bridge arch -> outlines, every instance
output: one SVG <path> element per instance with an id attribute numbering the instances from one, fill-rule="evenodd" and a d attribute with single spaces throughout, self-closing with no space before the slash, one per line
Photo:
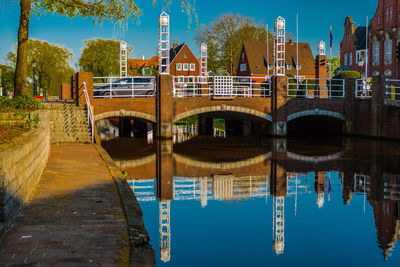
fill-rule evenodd
<path id="1" fill-rule="evenodd" d="M 226 105 L 216 105 L 214 106 L 210 106 L 199 108 L 194 109 L 178 114 L 173 117 L 173 123 L 177 122 L 185 118 L 192 116 L 206 113 L 219 112 L 230 112 L 247 114 L 267 121 L 272 122 L 272 118 L 270 114 L 253 109 L 243 107 Z"/>
<path id="2" fill-rule="evenodd" d="M 114 117 L 133 117 L 141 119 L 154 123 L 156 123 L 156 117 L 152 115 L 146 113 L 134 111 L 120 110 L 118 111 L 112 111 L 106 112 L 99 114 L 94 115 L 94 120 L 97 121 L 101 120 L 102 119 Z"/>
<path id="3" fill-rule="evenodd" d="M 344 115 L 340 113 L 332 111 L 326 110 L 317 109 L 313 109 L 311 110 L 306 110 L 288 115 L 287 118 L 287 122 L 300 118 L 312 116 L 325 116 L 335 118 L 344 121 L 346 121 L 346 119 Z"/>

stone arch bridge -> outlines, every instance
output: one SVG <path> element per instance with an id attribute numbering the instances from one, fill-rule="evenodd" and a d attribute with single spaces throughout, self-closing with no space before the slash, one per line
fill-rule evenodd
<path id="1" fill-rule="evenodd" d="M 242 122 L 249 121 L 263 126 L 264 132 L 276 136 L 286 136 L 288 127 L 291 122 L 302 118 L 325 117 L 337 121 L 343 122 L 345 132 L 349 134 L 372 136 L 385 135 L 385 131 L 390 131 L 384 119 L 385 114 L 377 112 L 378 106 L 385 107 L 380 101 L 379 93 L 373 93 L 372 99 L 356 99 L 354 93 L 355 79 L 346 79 L 343 97 L 339 98 L 320 97 L 316 98 L 298 98 L 288 97 L 288 81 L 286 77 L 278 76 L 272 77 L 272 83 L 270 83 L 270 96 L 254 95 L 250 97 L 214 97 L 209 95 L 193 97 L 174 97 L 174 77 L 167 75 L 157 76 L 157 92 L 155 97 L 127 98 L 93 98 L 93 78 L 92 73 L 76 73 L 72 83 L 72 93 L 78 105 L 87 105 L 82 92 L 83 84 L 86 85 L 95 120 L 111 117 L 134 117 L 155 124 L 156 137 L 163 138 L 172 138 L 172 124 L 180 120 L 193 115 L 199 115 L 199 134 L 212 134 L 212 117 L 221 117 L 226 120 L 227 128 L 232 127 L 246 133 L 246 128 L 250 125 Z M 382 79 L 377 79 L 374 83 L 375 87 L 380 84 Z M 394 130 L 399 132 L 391 133 L 386 135 L 400 134 L 400 128 Z"/>

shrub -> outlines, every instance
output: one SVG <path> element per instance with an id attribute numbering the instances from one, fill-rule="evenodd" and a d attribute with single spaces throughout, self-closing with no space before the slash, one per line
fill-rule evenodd
<path id="1" fill-rule="evenodd" d="M 338 75 L 336 75 L 336 76 L 332 78 L 334 79 L 338 79 L 355 78 L 362 78 L 361 74 L 359 72 L 355 71 L 344 71 L 342 72 Z"/>
<path id="2" fill-rule="evenodd" d="M 11 99 L 10 99 L 6 97 L 0 97 L 0 110 L 34 110 L 39 108 L 40 106 L 40 100 L 32 97 L 24 96 L 19 96 Z"/>

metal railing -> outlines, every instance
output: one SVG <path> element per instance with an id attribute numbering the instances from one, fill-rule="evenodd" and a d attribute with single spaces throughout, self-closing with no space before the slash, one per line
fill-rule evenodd
<path id="1" fill-rule="evenodd" d="M 94 85 L 94 98 L 150 98 L 155 97 L 156 91 L 156 81 L 155 77 L 147 76 L 136 76 L 132 77 L 128 77 L 124 78 L 118 77 L 93 77 Z"/>
<path id="2" fill-rule="evenodd" d="M 294 78 L 288 78 L 288 89 L 287 91 L 288 97 L 299 98 L 322 99 L 344 98 L 345 94 L 345 79 L 320 79 L 306 78 L 302 81 L 298 81 Z"/>
<path id="3" fill-rule="evenodd" d="M 366 99 L 368 99 L 372 97 L 372 88 L 371 90 L 372 84 L 371 79 L 356 79 L 355 86 L 355 98 Z"/>
<path id="4" fill-rule="evenodd" d="M 390 79 L 386 79 L 385 86 L 385 93 L 386 99 L 391 100 L 400 100 L 400 80 Z"/>
<path id="5" fill-rule="evenodd" d="M 231 76 L 212 76 L 208 77 L 200 76 L 173 76 L 173 93 L 174 97 L 199 97 L 204 96 L 227 97 L 267 97 L 271 96 L 271 85 L 269 77 L 253 77 Z"/>
<path id="6" fill-rule="evenodd" d="M 94 117 L 91 105 L 90 100 L 87 89 L 86 82 L 83 82 L 84 89 L 83 92 L 85 96 L 86 103 L 87 109 L 87 117 L 89 125 L 91 125 L 91 134 L 93 144 L 94 142 Z"/>

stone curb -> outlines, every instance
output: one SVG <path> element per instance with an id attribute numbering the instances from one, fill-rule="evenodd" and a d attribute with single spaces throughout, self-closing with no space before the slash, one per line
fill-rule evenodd
<path id="1" fill-rule="evenodd" d="M 149 266 L 156 266 L 155 261 L 155 253 L 150 244 L 149 245 L 150 238 L 144 224 L 142 211 L 135 195 L 126 180 L 122 178 L 123 176 L 121 171 L 105 150 L 99 144 L 93 144 L 108 168 L 117 186 L 119 195 L 125 216 L 127 225 L 130 245 L 130 266 L 140 267 Z"/>

